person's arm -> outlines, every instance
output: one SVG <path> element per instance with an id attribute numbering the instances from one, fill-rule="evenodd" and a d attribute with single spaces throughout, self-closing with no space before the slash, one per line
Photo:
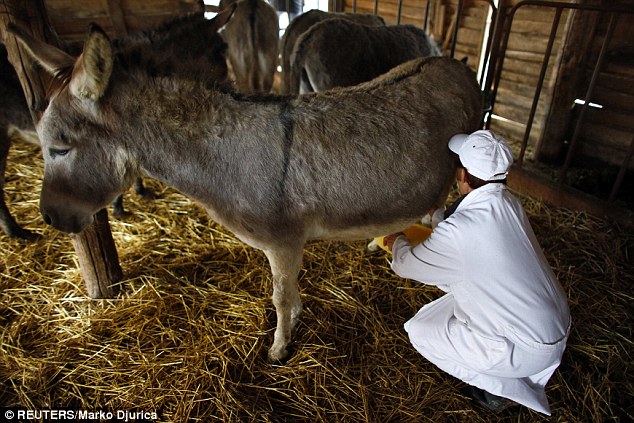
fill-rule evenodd
<path id="1" fill-rule="evenodd" d="M 439 223 L 443 221 L 445 217 L 445 208 L 443 207 L 439 207 L 439 208 L 432 210 L 429 215 L 430 215 L 431 219 L 431 229 L 435 229 Z"/>
<path id="2" fill-rule="evenodd" d="M 401 277 L 415 280 L 424 283 L 438 286 L 451 284 L 462 279 L 462 265 L 455 235 L 455 226 L 445 223 L 437 227 L 428 239 L 416 246 L 412 247 L 404 236 L 397 234 L 391 235 L 385 238 L 395 237 L 392 243 L 392 250 L 393 258 L 391 267 L 394 272 Z"/>

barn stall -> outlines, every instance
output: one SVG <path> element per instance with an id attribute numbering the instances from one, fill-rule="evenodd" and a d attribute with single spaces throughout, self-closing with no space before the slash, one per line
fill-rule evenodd
<path id="1" fill-rule="evenodd" d="M 160 421 L 471 421 L 550 421 L 526 408 L 512 408 L 494 417 L 470 404 L 461 392 L 464 384 L 445 375 L 415 352 L 401 326 L 422 305 L 443 293 L 392 275 L 387 255 L 364 256 L 363 243 L 315 242 L 308 247 L 300 282 L 305 309 L 293 343 L 293 355 L 285 366 L 267 364 L 266 351 L 271 342 L 275 318 L 270 299 L 270 275 L 264 255 L 242 244 L 209 218 L 202 209 L 173 190 L 151 180 L 147 183 L 160 195 L 157 201 L 142 201 L 131 195 L 126 197 L 130 216 L 110 223 L 124 277 L 120 282 L 121 292 L 113 299 L 88 299 L 72 241 L 68 237 L 45 226 L 37 212 L 42 174 L 42 158 L 35 147 L 19 144 L 11 149 L 6 190 L 18 219 L 43 237 L 31 245 L 2 236 L 1 346 L 0 350 L 1 406 L 31 409 L 66 408 L 91 410 L 156 412 Z M 632 226 L 625 221 L 551 205 L 528 194 L 521 196 L 544 252 L 569 296 L 574 326 L 562 364 L 546 389 L 556 421 L 626 421 L 632 417 L 631 353 L 632 247 Z M 473 24 L 486 39 L 487 26 L 480 2 L 416 2 L 368 3 L 367 10 L 395 20 L 405 24 L 410 18 L 423 28 L 427 10 L 429 31 L 441 34 L 445 49 L 473 57 L 474 70 L 478 70 L 483 46 L 468 33 Z M 57 33 L 68 40 L 82 38 L 80 23 L 72 36 L 73 22 L 96 20 L 114 36 L 153 26 L 168 15 L 186 12 L 187 2 L 101 2 L 100 13 L 90 9 L 92 2 L 46 1 L 46 7 Z M 518 97 L 522 85 L 504 91 L 502 78 L 491 114 L 515 122 L 530 115 L 530 101 L 524 101 L 514 120 L 506 116 L 501 98 Z M 542 9 L 531 8 L 524 19 L 550 27 Z M 525 131 L 508 129 L 503 133 L 520 148 Z M 493 117 L 489 125 L 498 131 L 519 126 Z M 503 62 L 510 67 L 523 48 L 521 42 Z M 539 74 L 539 65 L 514 64 L 517 73 L 530 69 Z M 528 31 L 528 40 L 550 32 Z M 607 30 L 604 22 L 594 22 L 600 32 Z M 627 63 L 627 57 L 616 55 L 614 60 Z"/>

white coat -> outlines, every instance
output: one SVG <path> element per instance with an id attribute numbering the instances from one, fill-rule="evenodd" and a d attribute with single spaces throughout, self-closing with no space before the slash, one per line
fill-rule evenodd
<path id="1" fill-rule="evenodd" d="M 444 371 L 472 385 L 549 415 L 550 411 L 544 389 L 547 382 L 560 363 L 570 327 L 570 316 L 566 296 L 543 254 L 520 202 L 501 183 L 490 183 L 469 193 L 451 216 L 437 225 L 428 240 L 412 248 L 403 236 L 394 242 L 392 268 L 399 276 L 439 287 L 447 294 L 423 307 L 405 326 L 413 346 L 425 357 Z"/>

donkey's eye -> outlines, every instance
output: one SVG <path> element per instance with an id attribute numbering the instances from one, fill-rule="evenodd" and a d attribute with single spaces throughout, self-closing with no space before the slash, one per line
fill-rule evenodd
<path id="1" fill-rule="evenodd" d="M 49 148 L 49 153 L 51 157 L 54 157 L 65 156 L 69 153 L 70 149 L 63 149 L 53 148 Z"/>

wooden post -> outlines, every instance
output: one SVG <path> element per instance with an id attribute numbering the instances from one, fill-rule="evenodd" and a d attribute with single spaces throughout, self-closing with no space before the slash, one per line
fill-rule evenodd
<path id="1" fill-rule="evenodd" d="M 40 74 L 34 67 L 31 59 L 13 37 L 6 34 L 6 25 L 11 21 L 35 37 L 43 40 L 50 44 L 61 47 L 61 43 L 50 23 L 42 0 L 0 0 L 0 33 L 6 46 L 9 60 L 16 70 L 34 121 L 37 124 L 47 106 L 45 88 L 49 83 L 46 76 Z M 84 278 L 89 296 L 93 298 L 112 298 L 117 294 L 123 274 L 119 264 L 116 248 L 110 229 L 107 211 L 102 209 L 95 217 L 95 222 L 81 233 L 71 236 L 78 259 L 81 272 Z"/>
<path id="2" fill-rule="evenodd" d="M 563 38 L 561 52 L 555 65 L 556 79 L 550 90 L 551 94 L 547 112 L 543 124 L 543 129 L 535 149 L 535 158 L 539 161 L 555 161 L 561 159 L 565 151 L 564 140 L 569 127 L 572 116 L 572 107 L 575 99 L 579 94 L 579 82 L 584 79 L 585 62 L 589 46 L 596 35 L 597 14 L 582 11 L 572 10 L 567 24 L 565 28 L 566 32 Z"/>

